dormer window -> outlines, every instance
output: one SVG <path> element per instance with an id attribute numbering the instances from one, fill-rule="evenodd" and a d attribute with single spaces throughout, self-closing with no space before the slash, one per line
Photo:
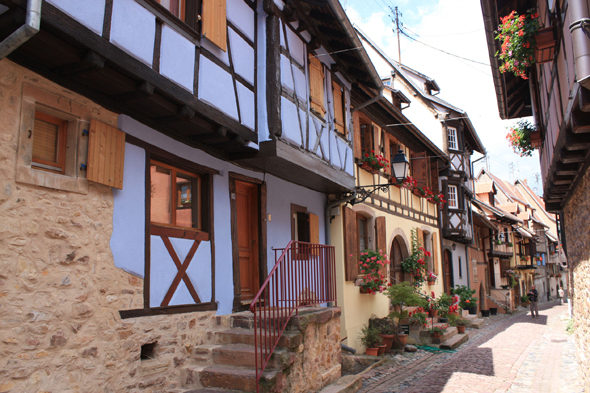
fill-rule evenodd
<path id="1" fill-rule="evenodd" d="M 456 128 L 451 127 L 447 127 L 447 132 L 448 148 L 452 150 L 458 150 L 457 136 L 457 132 Z"/>

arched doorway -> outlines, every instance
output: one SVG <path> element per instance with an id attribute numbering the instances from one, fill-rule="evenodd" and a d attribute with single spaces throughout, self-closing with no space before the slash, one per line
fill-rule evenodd
<path id="1" fill-rule="evenodd" d="M 451 295 L 451 290 L 454 286 L 452 275 L 452 255 L 449 250 L 445 249 L 443 253 L 443 267 L 442 265 L 443 274 L 444 292 Z"/>
<path id="2" fill-rule="evenodd" d="M 401 264 L 402 261 L 409 256 L 408 248 L 403 238 L 399 235 L 394 238 L 392 244 L 390 254 L 390 283 L 395 284 L 404 281 L 411 282 L 411 276 L 409 273 L 403 272 Z"/>

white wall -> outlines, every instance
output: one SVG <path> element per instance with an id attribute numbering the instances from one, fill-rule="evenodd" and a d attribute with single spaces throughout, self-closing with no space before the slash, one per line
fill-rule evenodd
<path id="1" fill-rule="evenodd" d="M 236 172 L 256 179 L 265 180 L 267 184 L 267 211 L 271 219 L 267 223 L 267 262 L 269 270 L 275 265 L 273 248 L 284 248 L 291 239 L 290 203 L 304 206 L 319 217 L 320 242 L 324 244 L 325 222 L 324 217 L 325 195 L 272 176 L 244 169 L 213 157 L 200 150 L 189 147 L 146 126 L 129 117 L 120 115 L 118 128 L 129 134 L 193 162 L 219 170 L 221 174 L 213 176 L 214 225 L 216 273 L 215 282 L 216 290 L 215 297 L 218 304 L 218 315 L 231 313 L 233 298 L 233 267 L 230 217 L 229 172 Z M 127 144 L 123 190 L 114 192 L 114 205 L 113 232 L 111 244 L 116 266 L 143 277 L 144 224 L 145 220 L 145 196 L 136 190 L 145 190 L 145 157 L 140 148 Z M 211 249 L 207 242 L 203 242 L 199 247 L 197 254 L 191 264 L 196 269 L 189 273 L 202 302 L 209 301 L 211 294 L 210 254 L 206 251 Z M 161 301 L 162 291 L 167 290 L 170 281 L 169 272 L 174 275 L 178 269 L 166 257 L 157 242 L 152 241 L 152 252 L 161 262 L 156 273 L 161 280 L 151 282 L 152 301 Z M 171 304 L 181 304 L 191 297 L 182 288 Z M 173 245 L 183 251 L 187 246 L 178 242 Z M 153 288 L 157 284 L 162 288 Z"/>

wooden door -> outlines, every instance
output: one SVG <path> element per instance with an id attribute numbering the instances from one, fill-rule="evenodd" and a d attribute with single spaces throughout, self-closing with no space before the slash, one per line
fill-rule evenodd
<path id="1" fill-rule="evenodd" d="M 404 275 L 401 266 L 401 262 L 403 258 L 402 255 L 401 246 L 397 237 L 393 241 L 391 250 L 390 254 L 391 258 L 390 263 L 392 267 L 390 271 L 391 280 L 392 284 L 396 284 L 400 282 L 404 281 Z"/>
<path id="2" fill-rule="evenodd" d="M 259 215 L 258 198 L 258 185 L 240 181 L 236 181 L 236 209 L 238 248 L 241 294 L 240 298 L 242 302 L 252 300 L 259 290 L 259 267 L 258 244 L 258 219 Z"/>
<path id="3" fill-rule="evenodd" d="M 452 287 L 452 271 L 451 267 L 452 259 L 451 253 L 447 250 L 444 250 L 443 257 L 443 264 L 444 286 L 444 292 L 450 295 Z"/>

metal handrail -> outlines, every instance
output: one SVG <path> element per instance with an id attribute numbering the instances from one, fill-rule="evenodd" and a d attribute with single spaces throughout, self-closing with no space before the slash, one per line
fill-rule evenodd
<path id="1" fill-rule="evenodd" d="M 292 241 L 283 249 L 274 249 L 276 263 L 250 305 L 250 310 L 254 315 L 254 331 L 256 382 L 256 388 L 259 393 L 259 381 L 290 319 L 300 308 L 332 302 L 336 303 L 336 282 L 335 247 L 296 241 Z M 282 252 L 277 260 L 277 251 Z"/>

